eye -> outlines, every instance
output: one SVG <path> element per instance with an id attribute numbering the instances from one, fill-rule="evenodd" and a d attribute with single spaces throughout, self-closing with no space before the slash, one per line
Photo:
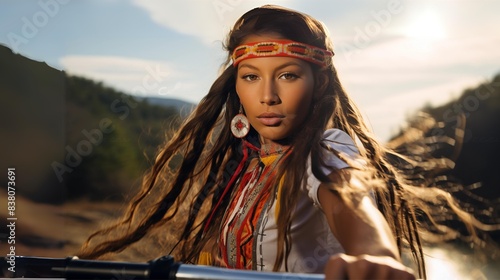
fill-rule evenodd
<path id="1" fill-rule="evenodd" d="M 285 73 L 284 73 L 278 77 L 280 78 L 278 79 L 290 80 L 294 80 L 300 77 L 296 74 L 289 72 Z"/>
<path id="2" fill-rule="evenodd" d="M 243 80 L 250 81 L 248 82 L 254 81 L 258 79 L 258 76 L 254 74 L 246 74 L 241 77 Z"/>

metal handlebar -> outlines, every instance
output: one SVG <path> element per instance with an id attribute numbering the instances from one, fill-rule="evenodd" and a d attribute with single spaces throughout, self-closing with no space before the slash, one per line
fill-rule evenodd
<path id="1" fill-rule="evenodd" d="M 14 260 L 11 256 L 1 263 L 2 271 L 4 277 L 34 277 L 76 279 L 166 279 L 189 280 L 199 279 L 210 280 L 250 280 L 261 279 L 276 280 L 280 279 L 295 280 L 315 280 L 324 279 L 324 275 L 318 274 L 285 273 L 252 271 L 248 270 L 228 269 L 208 266 L 184 264 L 179 262 L 175 262 L 172 256 L 164 256 L 146 263 L 119 262 L 111 261 L 83 260 L 76 257 L 60 258 L 52 258 L 21 256 L 15 256 Z"/>

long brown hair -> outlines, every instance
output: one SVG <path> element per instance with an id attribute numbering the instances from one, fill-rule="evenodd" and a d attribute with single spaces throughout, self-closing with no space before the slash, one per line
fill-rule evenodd
<path id="1" fill-rule="evenodd" d="M 133 199 L 123 219 L 119 222 L 91 235 L 78 254 L 82 258 L 96 258 L 108 253 L 119 252 L 142 238 L 154 229 L 161 229 L 165 225 L 182 225 L 178 232 L 170 232 L 179 240 L 172 252 L 179 261 L 193 262 L 204 248 L 217 237 L 223 214 L 229 202 L 229 196 L 221 196 L 242 157 L 242 142 L 230 133 L 230 121 L 238 112 L 240 105 L 235 89 L 236 68 L 231 65 L 230 53 L 248 36 L 254 34 L 278 34 L 282 37 L 333 51 L 331 41 L 322 23 L 307 15 L 285 8 L 267 5 L 249 11 L 238 20 L 229 34 L 225 45 L 228 55 L 222 72 L 193 113 L 160 151 L 153 166 L 145 178 L 141 190 Z M 284 185 L 277 222 L 278 229 L 277 256 L 273 270 L 279 270 L 283 263 L 287 269 L 286 259 L 290 251 L 291 243 L 289 234 L 293 211 L 306 170 L 306 158 L 311 155 L 312 162 L 320 162 L 321 139 L 325 130 L 329 128 L 337 128 L 346 132 L 359 143 L 361 155 L 374 170 L 373 177 L 384 184 L 374 188 L 380 210 L 387 220 L 396 238 L 399 249 L 409 248 L 414 257 L 421 277 L 425 277 L 425 268 L 416 210 L 426 209 L 425 201 L 429 200 L 428 196 L 408 185 L 400 173 L 388 160 L 396 155 L 379 144 L 369 131 L 358 109 L 342 87 L 333 63 L 323 68 L 312 66 L 317 79 L 313 101 L 303 128 L 292 139 L 293 152 L 279 168 L 276 178 L 283 178 Z M 313 164 L 313 172 L 320 180 L 328 182 L 328 177 Z M 209 216 L 214 217 L 209 227 L 203 229 Z M 440 192 L 443 200 L 449 203 L 452 199 Z M 98 236 L 105 239 L 95 244 L 90 243 Z M 456 212 L 465 217 L 466 213 L 454 206 Z M 427 211 L 421 211 L 419 215 L 432 214 Z M 111 238 L 113 232 L 119 235 Z M 213 208 L 219 202 L 220 207 Z"/>

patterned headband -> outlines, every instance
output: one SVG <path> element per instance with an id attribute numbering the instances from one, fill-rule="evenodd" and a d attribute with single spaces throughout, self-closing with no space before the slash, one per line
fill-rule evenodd
<path id="1" fill-rule="evenodd" d="M 232 54 L 233 66 L 237 66 L 242 61 L 249 58 L 268 57 L 292 57 L 302 59 L 306 61 L 314 63 L 323 67 L 329 64 L 327 60 L 335 54 L 330 51 L 310 45 L 290 40 L 274 40 L 272 41 L 268 41 L 249 43 L 236 47 Z"/>

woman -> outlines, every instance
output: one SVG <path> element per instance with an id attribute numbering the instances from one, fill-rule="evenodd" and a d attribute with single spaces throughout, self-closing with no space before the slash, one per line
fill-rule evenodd
<path id="1" fill-rule="evenodd" d="M 80 258 L 96 258 L 111 252 L 118 252 L 155 230 L 161 231 L 165 225 L 182 225 L 177 244 L 171 249 L 177 260 L 233 268 L 275 271 L 325 273 L 326 278 L 414 279 L 413 271 L 401 263 L 401 252 L 407 249 L 414 257 L 419 277 L 426 277 L 416 212 L 417 207 L 427 196 L 404 183 L 396 168 L 388 162 L 390 152 L 378 144 L 371 135 L 356 107 L 342 88 L 332 63 L 333 49 L 325 28 L 320 22 L 302 13 L 276 6 L 265 6 L 248 11 L 236 22 L 227 39 L 228 58 L 222 72 L 191 116 L 161 150 L 139 193 L 134 199 L 123 221 L 92 235 L 79 253 Z M 437 190 L 427 190 L 435 198 L 451 201 L 449 196 Z M 89 243 L 98 235 L 105 239 L 95 244 Z M 121 234 L 115 238 L 109 237 L 112 232 Z M 466 214 L 453 208 L 460 217 Z"/>

